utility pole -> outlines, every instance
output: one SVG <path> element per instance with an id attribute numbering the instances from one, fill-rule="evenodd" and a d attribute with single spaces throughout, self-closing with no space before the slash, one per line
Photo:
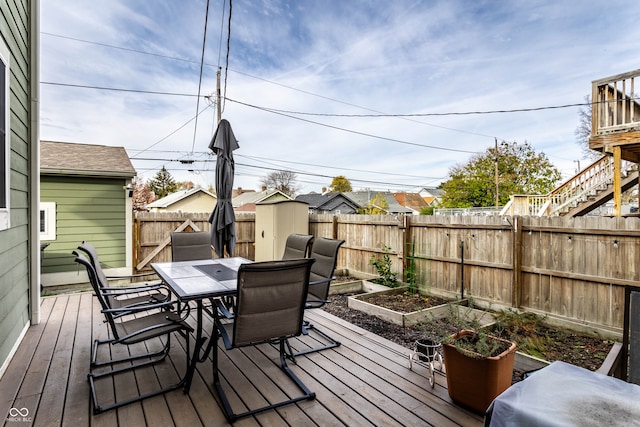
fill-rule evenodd
<path id="1" fill-rule="evenodd" d="M 498 170 L 498 147 L 497 138 L 494 138 L 495 144 L 495 206 L 499 208 L 499 189 Z"/>
<path id="2" fill-rule="evenodd" d="M 216 81 L 217 85 L 216 90 L 216 101 L 217 119 L 217 123 L 220 123 L 221 119 L 221 93 L 220 86 L 221 72 L 221 68 L 219 67 L 216 74 Z"/>

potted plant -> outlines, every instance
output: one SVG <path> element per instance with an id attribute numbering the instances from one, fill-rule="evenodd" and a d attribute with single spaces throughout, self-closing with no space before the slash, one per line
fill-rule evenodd
<path id="1" fill-rule="evenodd" d="M 511 385 L 516 347 L 515 343 L 490 335 L 483 331 L 481 327 L 473 321 L 469 322 L 465 319 L 459 319 L 464 328 L 444 338 L 442 344 L 448 391 L 449 395 L 453 401 L 460 405 L 479 413 L 484 413 L 492 401 Z"/>

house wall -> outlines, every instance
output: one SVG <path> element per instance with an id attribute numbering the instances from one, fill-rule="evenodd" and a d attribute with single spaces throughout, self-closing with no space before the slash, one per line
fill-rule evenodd
<path id="1" fill-rule="evenodd" d="M 127 192 L 122 189 L 127 183 L 126 179 L 84 177 L 80 176 L 52 176 L 42 175 L 41 180 L 41 202 L 56 202 L 56 240 L 47 242 L 51 244 L 43 252 L 42 273 L 42 283 L 44 287 L 56 285 L 59 281 L 55 274 L 70 272 L 77 276 L 77 266 L 71 253 L 84 240 L 91 242 L 97 249 L 102 264 L 105 269 L 121 268 L 127 266 L 127 232 L 131 232 L 127 227 L 126 215 L 127 209 Z"/>
<path id="2" fill-rule="evenodd" d="M 30 13 L 34 5 L 28 0 L 7 0 L 0 3 L 0 36 L 3 44 L 8 48 L 9 70 L 10 74 L 9 93 L 10 191 L 9 229 L 0 230 L 0 376 L 30 322 L 30 264 L 31 258 L 29 254 L 33 243 L 29 239 L 31 222 L 29 205 L 32 191 L 30 175 L 32 158 L 30 153 L 38 148 L 31 145 L 32 137 L 31 129 L 32 119 L 31 99 L 32 95 L 31 76 L 31 59 L 29 41 L 32 34 Z"/>
<path id="3" fill-rule="evenodd" d="M 164 209 L 157 209 L 160 211 L 175 212 L 179 211 L 186 212 L 206 212 L 211 213 L 216 203 L 216 198 L 204 193 L 200 192 L 190 196 L 171 205 Z"/>

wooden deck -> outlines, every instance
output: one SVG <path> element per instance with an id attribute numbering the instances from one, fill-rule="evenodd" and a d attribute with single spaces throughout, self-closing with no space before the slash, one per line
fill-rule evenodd
<path id="1" fill-rule="evenodd" d="M 212 389 L 212 363 L 199 364 L 189 396 L 178 390 L 96 416 L 92 414 L 87 377 L 92 340 L 107 334 L 97 302 L 90 293 L 83 293 L 42 298 L 42 323 L 30 328 L 0 382 L 0 414 L 5 414 L 4 425 L 65 426 L 212 426 L 227 425 Z M 413 371 L 408 369 L 409 350 L 319 310 L 313 310 L 306 317 L 342 342 L 338 348 L 299 357 L 293 369 L 316 395 L 316 399 L 289 406 L 237 421 L 234 425 L 305 426 L 309 425 L 386 426 L 481 426 L 483 418 L 455 406 L 448 397 L 445 377 L 438 373 L 436 387 L 432 391 L 425 377 L 426 367 L 414 365 Z M 221 369 L 232 405 L 237 412 L 244 402 L 250 406 L 268 399 L 278 399 L 289 390 L 289 380 L 277 367 L 277 350 L 269 345 L 228 351 L 219 350 Z M 109 380 L 104 384 L 107 394 L 115 388 L 117 394 L 123 396 L 153 387 L 160 383 L 175 380 L 185 369 L 184 339 L 174 339 L 169 360 L 156 366 L 119 376 L 113 383 Z M 11 408 L 28 410 L 27 422 L 10 420 Z M 291 343 L 299 349 L 313 342 L 313 337 L 306 336 Z M 232 381 L 235 392 L 231 391 L 228 381 Z"/>

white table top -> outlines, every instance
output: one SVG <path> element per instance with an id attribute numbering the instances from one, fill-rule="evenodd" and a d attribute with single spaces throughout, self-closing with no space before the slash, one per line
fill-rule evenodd
<path id="1" fill-rule="evenodd" d="M 562 362 L 555 362 L 550 365 L 532 374 L 526 379 L 512 386 L 496 398 L 488 410 L 485 424 L 491 427 L 522 426 L 578 426 L 582 427 L 595 426 L 640 426 L 640 386 L 590 371 L 580 367 Z"/>
<path id="2" fill-rule="evenodd" d="M 160 277 L 175 293 L 179 299 L 184 300 L 218 297 L 235 293 L 237 288 L 237 281 L 235 275 L 231 278 L 225 273 L 227 269 L 237 272 L 240 266 L 252 261 L 239 257 L 189 261 L 154 263 L 150 265 Z M 220 267 L 214 270 L 213 276 L 204 271 L 208 266 Z M 218 279 L 214 276 L 216 270 L 223 274 L 222 279 Z"/>

